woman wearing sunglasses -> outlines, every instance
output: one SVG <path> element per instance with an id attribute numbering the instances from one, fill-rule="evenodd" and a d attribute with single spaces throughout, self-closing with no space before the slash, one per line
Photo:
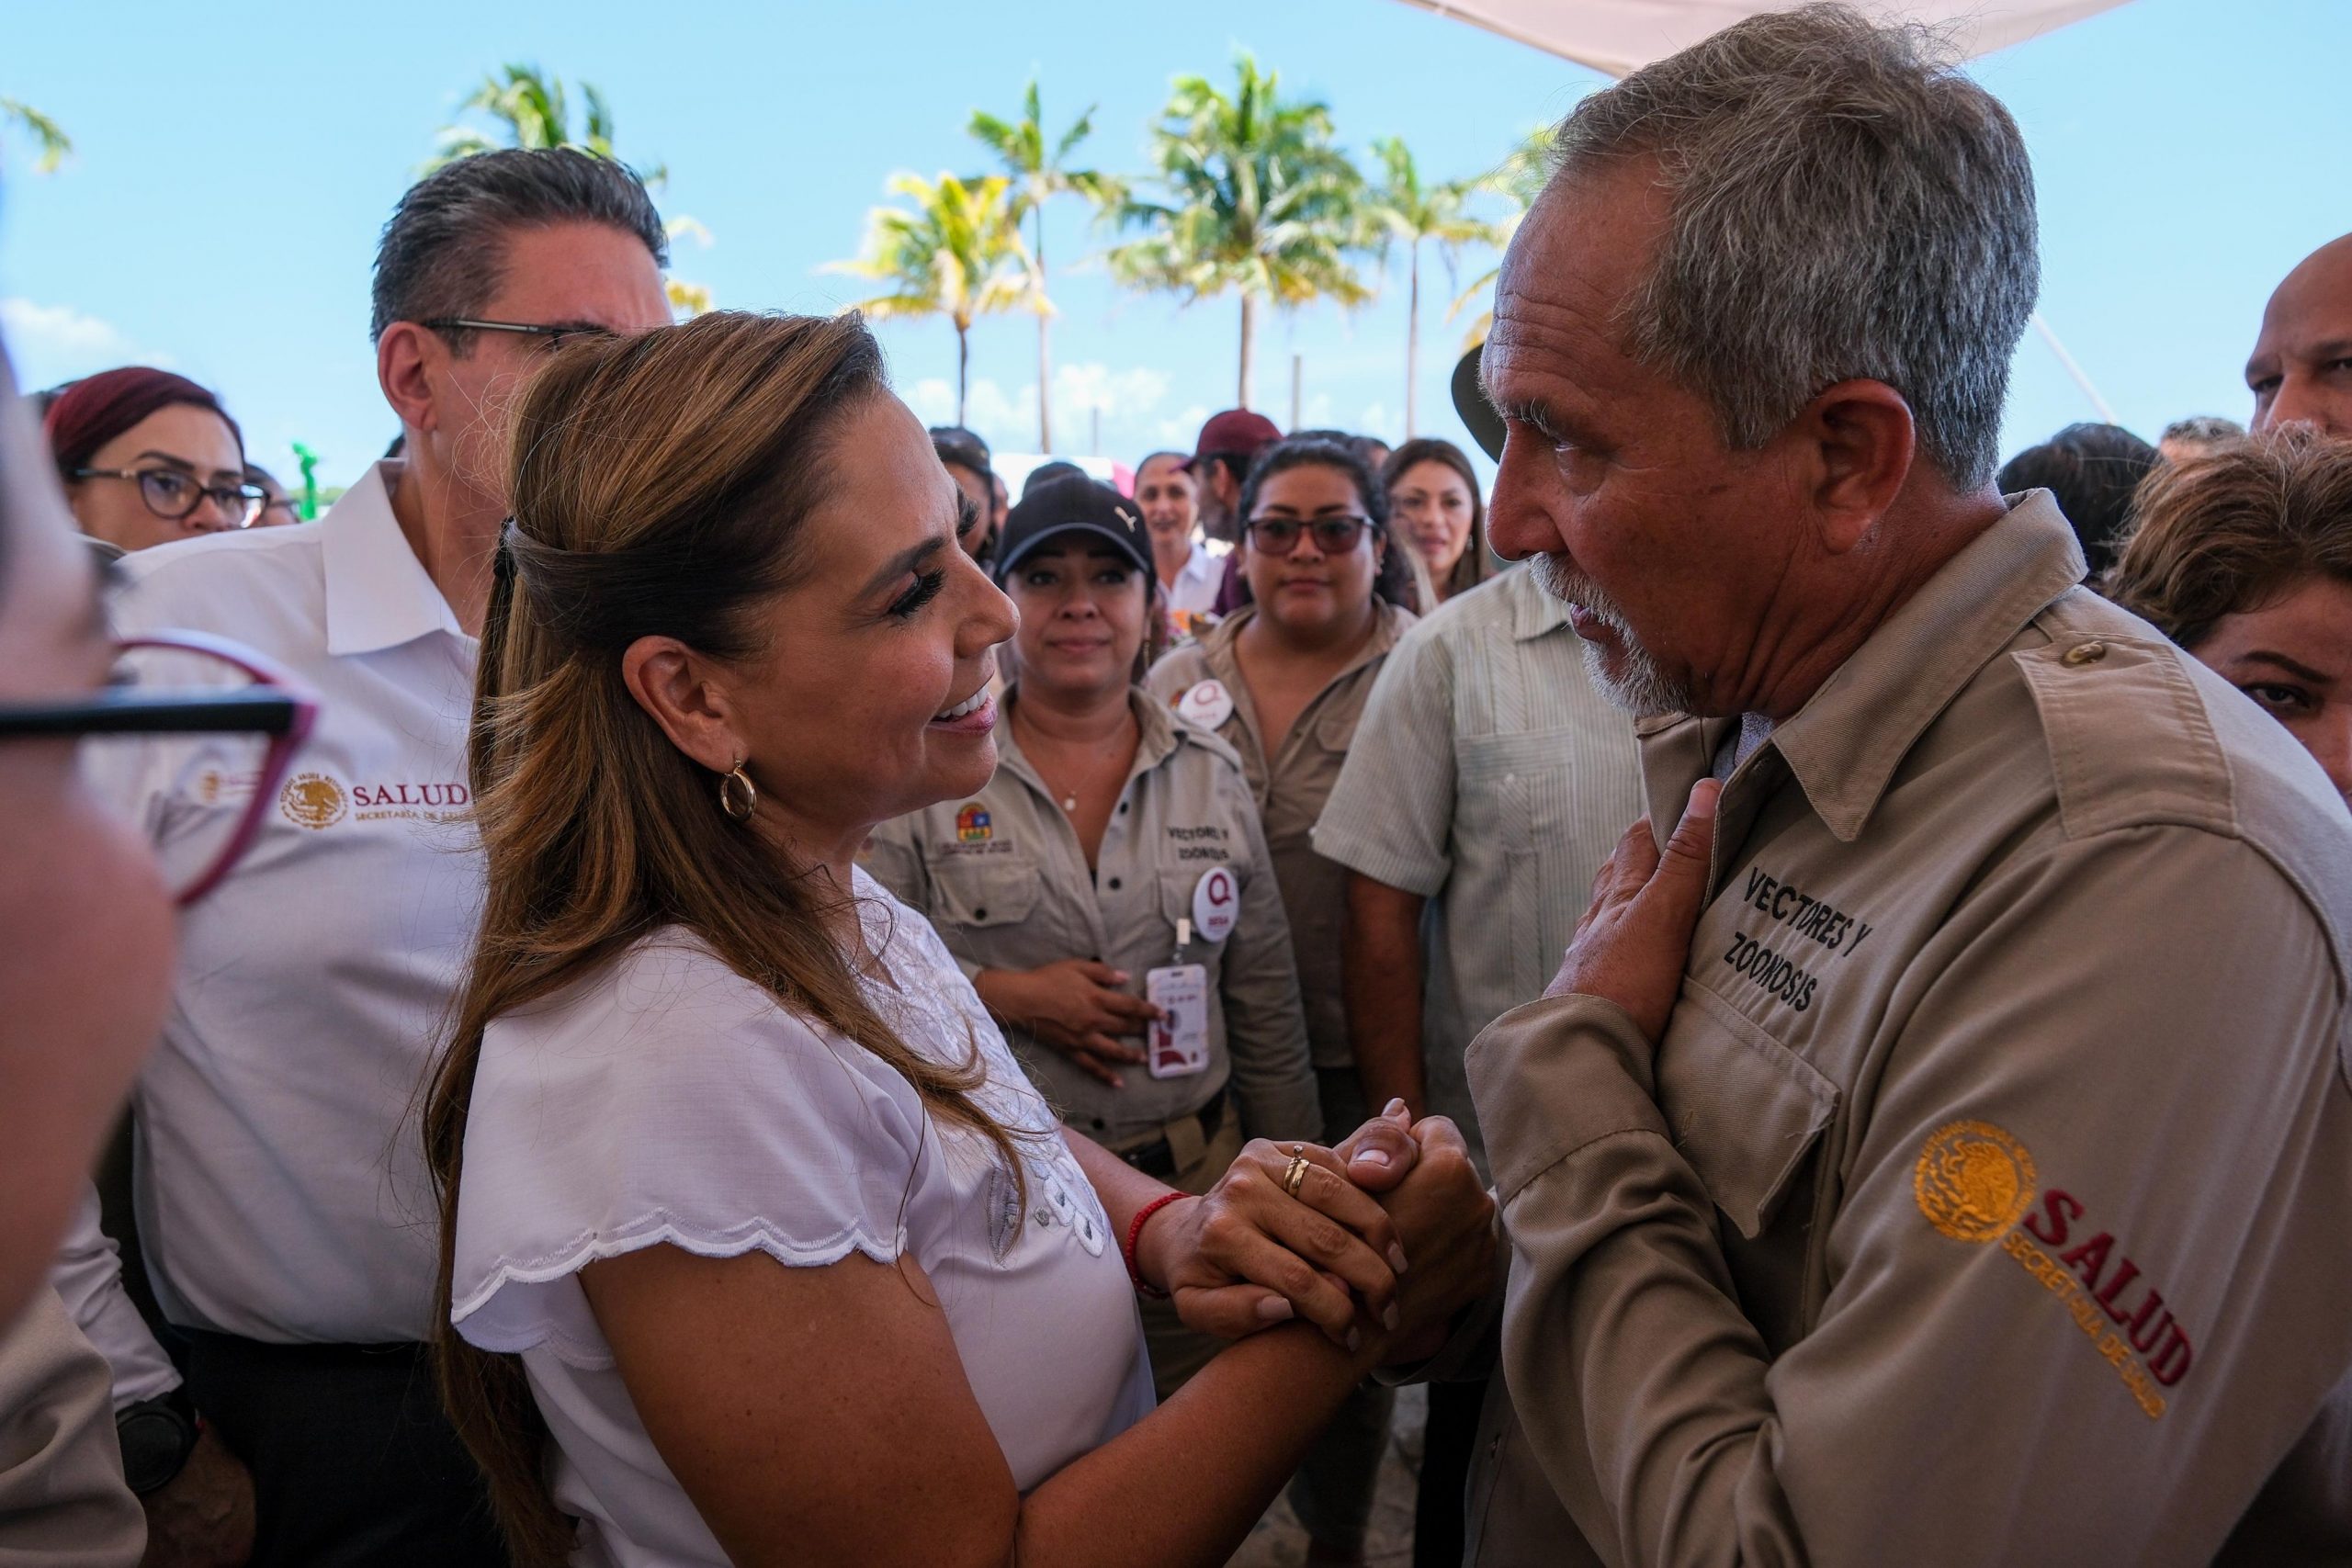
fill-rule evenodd
<path id="1" fill-rule="evenodd" d="M 248 526 L 255 520 L 267 495 L 246 475 L 241 432 L 211 392 L 178 374 L 134 366 L 100 373 L 71 386 L 51 402 L 43 423 L 73 513 L 85 534 L 124 553 L 207 533 Z"/>
<path id="2" fill-rule="evenodd" d="M 1238 752 L 1261 812 L 1270 857 L 1290 924 L 1327 1140 L 1351 1131 L 1370 1114 L 1353 1063 L 1341 999 L 1340 914 L 1346 903 L 1346 868 L 1315 854 L 1309 835 L 1336 781 L 1369 694 L 1389 649 L 1416 617 L 1403 606 L 1408 588 L 1408 563 L 1389 537 L 1385 495 L 1373 470 L 1351 448 L 1329 440 L 1295 437 L 1266 448 L 1252 466 L 1240 499 L 1243 604 L 1201 639 L 1166 655 L 1148 676 L 1147 686 L 1183 713 L 1215 728 Z M 1312 1562 L 1359 1562 L 1390 1411 L 1389 1392 L 1366 1384 L 1352 1396 L 1308 1457 L 1291 1497 L 1309 1534 Z"/>

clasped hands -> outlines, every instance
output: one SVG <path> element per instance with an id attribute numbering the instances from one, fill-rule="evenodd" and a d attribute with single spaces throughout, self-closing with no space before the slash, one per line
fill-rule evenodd
<path id="1" fill-rule="evenodd" d="M 1296 1317 L 1312 1323 L 1334 1343 L 1374 1364 L 1419 1359 L 1435 1349 L 1453 1314 L 1487 1292 L 1493 1277 L 1492 1205 L 1454 1123 L 1441 1116 L 1413 1121 L 1400 1100 L 1333 1148 L 1252 1141 L 1209 1194 L 1172 1203 L 1149 1220 L 1136 1244 L 1142 1275 L 1168 1291 L 1189 1327 L 1233 1339 Z M 1307 1164 L 1295 1198 L 1283 1187 L 1297 1145 Z"/>
<path id="2" fill-rule="evenodd" d="M 1138 1265 L 1170 1292 L 1188 1325 L 1230 1339 L 1300 1316 L 1351 1351 L 1371 1350 L 1374 1364 L 1421 1359 L 1438 1348 L 1448 1318 L 1491 1286 L 1493 1204 L 1478 1180 L 1457 1129 L 1442 1116 L 1413 1122 L 1400 1100 L 1395 1102 L 1334 1149 L 1305 1145 L 1309 1166 L 1295 1200 L 1281 1186 L 1291 1161 L 1288 1146 L 1254 1141 L 1208 1196 L 1170 1205 L 1138 1238 Z M 1679 994 L 1695 922 L 1704 903 L 1719 784 L 1702 779 L 1662 850 L 1645 819 L 1631 826 L 1595 878 L 1591 900 L 1546 996 L 1586 995 L 1618 1004 L 1653 1045 L 1663 1034 Z"/>

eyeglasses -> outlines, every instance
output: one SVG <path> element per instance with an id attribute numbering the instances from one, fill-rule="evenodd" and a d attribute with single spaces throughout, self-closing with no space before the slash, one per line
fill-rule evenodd
<path id="1" fill-rule="evenodd" d="M 550 351 L 560 347 L 567 339 L 608 337 L 616 335 L 608 329 L 589 323 L 572 323 L 555 325 L 513 322 L 467 318 L 445 318 L 423 321 L 418 324 L 440 333 L 463 331 L 486 331 L 525 335 L 539 340 L 541 346 Z"/>
<path id="2" fill-rule="evenodd" d="M 190 738 L 171 753 L 164 809 L 153 828 L 160 857 L 186 872 L 175 879 L 174 904 L 188 908 L 216 886 L 249 849 L 269 807 L 277 803 L 290 764 L 316 720 L 317 704 L 293 679 L 260 655 L 233 642 L 196 631 L 170 631 L 119 641 L 107 687 L 67 703 L 0 705 L 0 739 L 63 737 L 80 741 L 78 763 L 98 786 L 130 781 L 135 750 L 145 766 L 145 750 L 123 744 L 135 738 L 168 735 Z"/>
<path id="3" fill-rule="evenodd" d="M 1351 553 L 1371 524 L 1368 518 L 1352 515 L 1334 515 L 1306 522 L 1278 518 L 1255 519 L 1247 524 L 1246 532 L 1252 546 L 1262 553 L 1280 557 L 1294 554 L 1303 535 L 1311 533 L 1318 552 L 1329 557 Z"/>
<path id="4" fill-rule="evenodd" d="M 137 481 L 144 505 L 154 516 L 175 522 L 186 520 L 209 498 L 231 520 L 231 526 L 243 528 L 251 525 L 267 498 L 262 487 L 250 483 L 205 487 L 192 475 L 179 470 L 158 468 L 106 469 L 84 468 L 72 470 L 75 480 L 100 478 Z"/>

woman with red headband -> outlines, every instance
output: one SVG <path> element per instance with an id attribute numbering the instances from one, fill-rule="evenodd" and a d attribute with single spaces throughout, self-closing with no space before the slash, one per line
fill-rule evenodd
<path id="1" fill-rule="evenodd" d="M 247 479 L 240 431 L 212 393 L 185 377 L 154 368 L 133 367 L 107 371 L 75 383 L 51 401 L 43 424 L 73 512 L 84 533 L 125 552 L 253 523 L 266 497 L 262 489 Z"/>

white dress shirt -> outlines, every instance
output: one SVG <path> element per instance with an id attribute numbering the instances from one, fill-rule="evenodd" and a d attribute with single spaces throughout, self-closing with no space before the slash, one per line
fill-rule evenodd
<path id="1" fill-rule="evenodd" d="M 1017 1130 L 1028 1202 L 992 1148 L 972 1133 L 931 1118 L 909 1081 L 866 1052 L 787 1010 L 679 928 L 659 931 L 557 996 L 494 1021 L 486 1031 L 469 1111 L 455 1248 L 452 1322 L 477 1347 L 519 1355 L 554 1444 L 548 1472 L 553 1500 L 582 1522 L 575 1564 L 725 1564 L 727 1557 L 648 1436 L 579 1280 L 583 1265 L 664 1242 L 706 1258 L 763 1252 L 786 1267 L 828 1267 L 856 1252 L 881 1263 L 911 1256 L 934 1289 L 972 1393 L 1023 1493 L 1149 1413 L 1154 1395 L 1133 1292 L 1105 1213 L 1041 1099 L 931 925 L 860 870 L 854 883 L 867 939 L 897 987 L 868 983 L 866 998 L 910 1047 L 941 1063 L 980 1058 L 986 1079 L 974 1096 L 1000 1125 Z"/>
<path id="2" fill-rule="evenodd" d="M 1428 1109 L 1457 1121 L 1482 1171 L 1487 1165 L 1464 1066 L 1466 1046 L 1498 1015 L 1543 994 L 1590 898 L 1591 878 L 1644 806 L 1633 719 L 1611 705 L 1592 682 L 1563 602 L 1544 592 L 1522 564 L 1447 601 L 1406 632 L 1391 651 L 1356 728 L 1348 757 L 1311 837 L 1315 852 L 1384 884 L 1434 901 L 1424 926 L 1423 1034 Z"/>
<path id="3" fill-rule="evenodd" d="M 1166 604 L 1174 628 L 1182 636 L 1194 636 L 1215 621 L 1212 612 L 1224 578 L 1225 558 L 1230 547 L 1207 541 L 1196 531 L 1193 538 L 1191 552 L 1174 582 L 1164 587 Z"/>
<path id="4" fill-rule="evenodd" d="M 153 1340 L 136 1304 L 121 1286 L 119 1255 L 116 1243 L 103 1233 L 98 1193 L 89 1188 L 51 1272 L 51 1283 L 82 1334 L 107 1354 L 111 1376 L 113 1408 L 118 1412 L 177 1388 L 183 1381 L 163 1348 Z"/>
<path id="5" fill-rule="evenodd" d="M 136 1089 L 135 1196 L 145 1258 L 162 1309 L 173 1322 L 274 1342 L 389 1342 L 425 1337 L 435 1265 L 435 1228 L 413 1111 L 477 927 L 481 875 L 463 759 L 477 650 L 407 543 L 389 502 L 398 463 L 379 464 L 315 525 L 218 534 L 128 556 L 112 615 L 119 634 L 192 627 L 240 640 L 291 669 L 320 698 L 320 719 L 247 855 L 225 881 L 181 918 L 177 977 L 160 1043 Z M 195 799 L 175 782 L 175 741 L 165 737 L 109 756 L 101 786 L 155 835 L 167 873 L 186 873 L 161 826 L 198 809 L 238 810 L 241 797 Z"/>

